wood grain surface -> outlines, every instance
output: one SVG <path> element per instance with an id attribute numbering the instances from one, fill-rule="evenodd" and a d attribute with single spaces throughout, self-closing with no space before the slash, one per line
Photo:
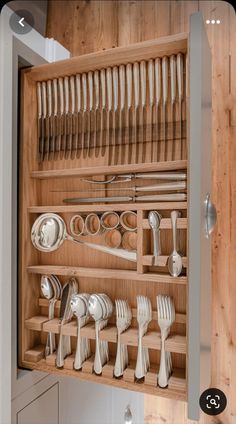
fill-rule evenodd
<path id="1" fill-rule="evenodd" d="M 236 58 L 235 35 L 235 14 L 232 7 L 227 2 L 221 1 L 81 1 L 65 1 L 49 0 L 49 10 L 47 36 L 53 37 L 71 51 L 72 55 L 79 55 L 163 36 L 188 31 L 189 15 L 195 11 L 201 10 L 205 19 L 220 19 L 221 25 L 205 25 L 212 51 L 213 67 L 213 163 L 212 175 L 213 187 L 212 192 L 218 215 L 217 226 L 213 236 L 212 250 L 213 258 L 213 291 L 212 314 L 213 319 L 212 334 L 212 387 L 217 387 L 224 391 L 228 399 L 228 405 L 224 413 L 216 417 L 201 416 L 201 424 L 236 424 L 236 348 L 235 313 L 236 287 L 234 273 L 236 262 L 236 226 L 235 222 L 236 210 L 236 174 L 235 170 L 236 158 L 236 112 L 233 108 L 235 97 L 235 68 Z M 150 424 L 166 423 L 171 424 L 192 424 L 187 418 L 187 408 L 186 403 L 145 395 L 145 423 Z"/>

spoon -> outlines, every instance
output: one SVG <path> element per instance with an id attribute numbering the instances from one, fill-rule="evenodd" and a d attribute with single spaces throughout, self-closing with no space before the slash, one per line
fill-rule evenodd
<path id="1" fill-rule="evenodd" d="M 85 301 L 83 295 L 79 294 L 74 294 L 76 295 L 72 295 L 70 303 L 71 309 L 74 314 L 77 318 L 77 343 L 75 359 L 74 364 L 74 369 L 79 370 L 77 369 L 81 369 L 83 361 L 85 360 L 88 352 L 88 346 L 85 346 L 84 340 L 83 342 L 82 342 L 80 334 L 80 330 L 83 325 L 85 325 L 85 324 L 88 319 L 87 306 Z M 86 347 L 86 351 L 85 353 L 85 349 Z M 88 296 L 87 293 L 86 296 Z"/>
<path id="2" fill-rule="evenodd" d="M 95 295 L 91 295 L 89 299 L 89 303 L 88 306 L 90 315 L 92 316 L 95 322 L 96 347 L 95 353 L 94 366 L 94 370 L 96 374 L 101 374 L 102 372 L 102 365 L 100 348 L 99 337 L 100 324 L 102 319 L 103 319 L 103 310 L 101 305 L 98 299 Z"/>
<path id="3" fill-rule="evenodd" d="M 168 259 L 168 267 L 170 275 L 174 277 L 178 277 L 180 274 L 182 270 L 182 259 L 181 255 L 177 252 L 177 218 L 181 216 L 180 211 L 172 211 L 171 214 L 171 220 L 173 235 L 173 250 L 171 254 Z"/>
<path id="4" fill-rule="evenodd" d="M 54 292 L 52 284 L 48 276 L 44 275 L 41 278 L 41 284 L 40 282 L 41 287 L 41 291 L 44 297 L 48 300 L 49 300 L 49 313 L 48 317 L 50 321 L 52 318 L 52 310 L 51 305 L 52 307 L 52 301 L 54 294 Z M 53 334 L 51 333 L 52 332 L 48 333 L 47 341 L 45 349 L 45 356 L 47 356 L 51 353 L 52 343 L 52 338 Z"/>
<path id="5" fill-rule="evenodd" d="M 156 211 L 150 211 L 148 217 L 148 221 L 150 226 L 152 230 L 153 236 L 153 257 L 154 261 L 153 265 L 157 265 L 157 260 L 159 255 L 160 256 L 161 255 L 160 236 L 160 231 L 161 215 Z"/>
<path id="6" fill-rule="evenodd" d="M 51 213 L 46 213 L 39 216 L 35 221 L 32 227 L 31 234 L 31 240 L 35 248 L 41 251 L 46 252 L 51 252 L 57 250 L 63 243 L 66 239 L 82 245 L 85 245 L 96 250 L 129 260 L 136 262 L 137 256 L 136 252 L 130 252 L 124 249 L 116 248 L 109 248 L 109 247 L 93 243 L 85 242 L 74 238 L 67 233 L 66 225 L 63 219 L 59 215 Z"/>

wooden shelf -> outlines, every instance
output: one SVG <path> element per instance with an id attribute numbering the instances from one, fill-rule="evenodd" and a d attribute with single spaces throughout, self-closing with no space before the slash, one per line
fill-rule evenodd
<path id="1" fill-rule="evenodd" d="M 171 223 L 171 219 L 169 218 L 162 218 L 161 221 L 160 225 L 160 229 L 172 229 Z M 188 226 L 187 219 L 188 218 L 178 218 L 177 221 L 177 229 L 187 229 L 187 224 Z M 151 229 L 150 225 L 149 224 L 148 219 L 144 219 L 142 223 L 142 228 L 145 229 Z"/>
<path id="2" fill-rule="evenodd" d="M 116 387 L 167 398 L 171 398 L 177 400 L 186 401 L 186 386 L 185 371 L 182 369 L 174 369 L 167 388 L 163 389 L 157 386 L 157 379 L 158 365 L 152 366 L 147 374 L 143 383 L 135 381 L 134 372 L 134 365 L 131 363 L 125 371 L 123 378 L 113 378 L 114 359 L 111 359 L 108 364 L 103 366 L 102 375 L 97 375 L 93 373 L 93 359 L 89 358 L 83 365 L 81 371 L 77 371 L 73 369 L 74 356 L 73 354 L 67 357 L 64 362 L 64 368 L 58 369 L 55 365 L 56 354 L 47 357 L 47 360 L 43 359 L 39 360 L 37 363 L 27 360 L 28 355 L 26 351 L 26 356 L 24 361 L 22 361 L 22 365 L 28 369 L 32 369 L 54 374 L 76 377 L 80 379 L 102 384 L 107 384 Z"/>
<path id="3" fill-rule="evenodd" d="M 157 202 L 142 203 L 138 203 L 128 202 L 130 203 L 118 204 L 115 203 L 111 204 L 100 204 L 66 205 L 44 206 L 32 206 L 28 208 L 28 213 L 40 213 L 38 214 L 47 213 L 67 213 L 90 212 L 110 211 L 141 210 L 150 210 L 154 209 L 159 210 L 172 210 L 174 209 L 183 210 L 187 209 L 187 202 L 163 202 L 155 203 Z"/>
<path id="4" fill-rule="evenodd" d="M 152 273 L 144 273 L 142 274 L 135 271 L 127 270 L 113 269 L 93 268 L 79 267 L 63 266 L 41 265 L 36 265 L 27 267 L 27 272 L 35 274 L 52 274 L 66 276 L 72 276 L 93 278 L 97 278 L 119 280 L 128 280 L 146 282 L 152 281 L 150 282 L 173 284 L 187 284 L 187 276 L 173 277 L 168 274 Z"/>
<path id="5" fill-rule="evenodd" d="M 175 322 L 179 324 L 186 324 L 186 315 L 181 313 L 176 313 L 176 317 Z M 47 299 L 43 298 L 39 298 L 39 300 L 38 304 L 40 307 L 44 307 L 48 308 L 49 306 L 49 302 Z M 157 321 L 157 313 L 156 311 L 152 311 L 152 319 L 153 321 Z M 137 309 L 133 308 L 132 311 L 132 317 L 135 318 L 137 317 Z M 58 309 L 59 311 L 61 302 L 60 301 L 56 301 L 55 306 L 54 306 L 57 311 Z M 113 315 L 115 319 L 115 314 L 113 314 Z M 111 320 L 112 322 L 112 318 L 111 316 Z"/>
<path id="6" fill-rule="evenodd" d="M 38 331 L 51 332 L 55 334 L 60 334 L 77 337 L 77 322 L 74 320 L 62 326 L 60 325 L 60 321 L 57 317 L 50 321 L 45 317 L 43 317 Z M 167 351 L 184 354 L 186 353 L 186 336 L 175 334 L 171 334 L 165 342 L 165 347 Z M 160 333 L 155 331 L 149 331 L 143 338 L 143 346 L 149 348 L 149 349 L 160 350 L 161 344 Z M 138 346 L 138 328 L 130 328 L 121 334 L 121 343 L 131 346 Z M 105 329 L 101 330 L 99 334 L 100 339 L 110 342 L 115 343 L 117 342 L 117 328 L 114 326 L 108 325 Z M 89 339 L 95 340 L 95 326 L 94 321 L 81 328 L 81 337 L 85 337 Z M 34 322 L 34 319 L 38 326 L 38 316 L 25 321 L 25 325 L 27 329 L 37 330 L 37 327 Z"/>
<path id="7" fill-rule="evenodd" d="M 91 177 L 99 175 L 106 175 L 131 173 L 146 172 L 150 172 L 167 171 L 187 169 L 187 160 L 179 160 L 177 161 L 172 161 L 156 162 L 140 164 L 113 165 L 107 166 L 96 166 L 84 168 L 60 169 L 55 170 L 33 171 L 31 173 L 31 177 L 39 179 L 62 178 L 69 177 Z"/>
<path id="8" fill-rule="evenodd" d="M 154 259 L 153 255 L 146 255 L 142 257 L 142 264 L 148 266 L 153 266 L 151 265 L 162 267 L 167 266 L 167 264 L 169 256 L 159 256 L 156 260 L 155 264 L 153 263 L 153 259 Z M 187 259 L 186 257 L 182 257 L 182 261 L 184 269 L 185 268 L 187 268 Z"/>

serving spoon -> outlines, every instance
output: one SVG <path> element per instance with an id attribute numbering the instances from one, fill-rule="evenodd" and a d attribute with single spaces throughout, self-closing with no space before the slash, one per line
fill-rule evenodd
<path id="1" fill-rule="evenodd" d="M 174 277 L 178 277 L 180 274 L 182 270 L 182 258 L 180 254 L 178 253 L 177 248 L 178 244 L 177 237 L 177 218 L 180 217 L 180 211 L 175 211 L 175 210 L 171 212 L 171 220 L 173 235 L 173 250 L 171 254 L 168 259 L 168 269 L 170 274 Z"/>

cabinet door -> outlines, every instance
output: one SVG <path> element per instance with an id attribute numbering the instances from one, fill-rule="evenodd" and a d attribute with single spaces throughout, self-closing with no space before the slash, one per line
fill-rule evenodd
<path id="1" fill-rule="evenodd" d="M 17 414 L 17 424 L 55 424 L 59 423 L 59 418 L 58 414 L 59 408 L 59 401 L 58 384 L 56 384 L 37 398 L 23 409 Z"/>
<path id="2" fill-rule="evenodd" d="M 191 419 L 199 419 L 199 397 L 203 390 L 209 387 L 210 381 L 210 370 L 211 314 L 211 240 L 208 234 L 206 224 L 210 226 L 214 217 L 214 207 L 210 208 L 212 213 L 206 221 L 206 200 L 210 194 L 211 186 L 211 54 L 201 14 L 197 13 L 191 16 L 190 47 L 189 57 L 190 107 L 190 120 L 189 135 L 190 139 L 189 148 L 189 203 L 188 207 L 189 221 L 189 307 L 188 314 L 189 318 L 188 335 L 188 414 Z"/>

